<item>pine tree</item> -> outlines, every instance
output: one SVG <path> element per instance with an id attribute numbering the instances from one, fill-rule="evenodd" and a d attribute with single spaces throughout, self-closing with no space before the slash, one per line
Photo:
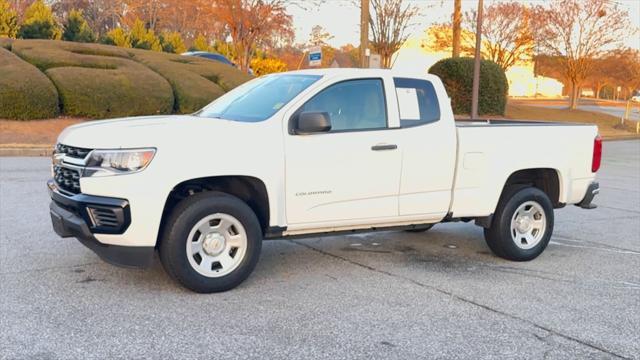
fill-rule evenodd
<path id="1" fill-rule="evenodd" d="M 166 32 L 161 35 L 160 38 L 162 44 L 162 48 L 164 52 L 176 53 L 180 54 L 186 51 L 185 45 L 180 33 L 176 32 Z"/>
<path id="2" fill-rule="evenodd" d="M 20 38 L 29 39 L 59 39 L 61 34 L 59 27 L 52 13 L 51 8 L 44 3 L 43 0 L 37 0 L 26 9 L 23 23 L 20 28 L 18 35 Z"/>
<path id="3" fill-rule="evenodd" d="M 140 19 L 136 19 L 136 20 L 129 34 L 130 39 L 132 47 L 137 48 L 158 51 L 162 51 L 162 47 L 159 40 L 156 36 L 153 30 L 148 30 L 145 25 Z"/>
<path id="4" fill-rule="evenodd" d="M 209 51 L 209 45 L 207 40 L 205 36 L 201 34 L 199 34 L 193 43 L 192 48 L 197 51 Z"/>
<path id="5" fill-rule="evenodd" d="M 100 41 L 105 44 L 128 48 L 132 47 L 130 38 L 128 34 L 121 28 L 115 28 L 107 33 Z"/>
<path id="6" fill-rule="evenodd" d="M 66 24 L 64 26 L 64 30 L 62 36 L 63 40 L 78 42 L 94 42 L 96 38 L 95 35 L 84 18 L 83 17 L 82 10 L 72 10 L 69 14 Z"/>

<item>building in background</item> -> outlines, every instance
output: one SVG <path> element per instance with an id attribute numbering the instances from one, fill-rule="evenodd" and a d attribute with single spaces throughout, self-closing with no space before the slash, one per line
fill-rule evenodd
<path id="1" fill-rule="evenodd" d="M 534 72 L 534 62 L 531 60 L 526 62 L 519 64 L 513 66 L 506 71 L 506 75 L 509 83 L 509 97 L 561 97 L 564 85 L 556 79 L 542 76 L 536 76 Z"/>

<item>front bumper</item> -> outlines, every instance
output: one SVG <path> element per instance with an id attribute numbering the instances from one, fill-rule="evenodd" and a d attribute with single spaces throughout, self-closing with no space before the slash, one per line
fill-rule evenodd
<path id="1" fill-rule="evenodd" d="M 128 201 L 122 199 L 94 196 L 84 194 L 68 195 L 62 194 L 51 179 L 47 184 L 52 202 L 50 204 L 50 214 L 54 231 L 63 238 L 74 237 L 94 252 L 105 261 L 117 266 L 143 268 L 149 266 L 152 260 L 154 252 L 154 246 L 124 246 L 104 244 L 100 242 L 95 238 L 94 234 L 121 234 L 127 229 L 131 221 Z M 94 217 L 92 208 L 103 212 L 107 210 L 113 215 L 106 226 Z"/>
<path id="2" fill-rule="evenodd" d="M 593 209 L 597 208 L 597 205 L 592 203 L 593 200 L 596 195 L 599 194 L 600 189 L 599 184 L 598 182 L 592 182 L 588 187 L 586 194 L 582 201 L 575 205 L 585 209 Z"/>

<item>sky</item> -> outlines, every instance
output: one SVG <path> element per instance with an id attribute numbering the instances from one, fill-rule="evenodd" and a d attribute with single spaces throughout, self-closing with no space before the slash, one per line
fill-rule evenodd
<path id="1" fill-rule="evenodd" d="M 293 5 L 288 10 L 293 17 L 293 21 L 296 33 L 296 43 L 303 43 L 308 41 L 312 26 L 321 25 L 335 38 L 328 41 L 331 46 L 338 47 L 350 43 L 356 46 L 359 42 L 359 26 L 360 12 L 359 7 L 354 5 L 352 0 L 323 0 L 321 5 L 317 8 L 303 8 Z M 411 37 L 419 37 L 432 23 L 446 22 L 450 20 L 453 9 L 453 0 L 408 0 L 408 2 L 415 4 L 422 10 L 420 16 L 415 18 L 412 25 L 408 31 Z M 640 0 L 608 0 L 616 3 L 623 9 L 628 11 L 631 24 L 636 29 L 640 28 Z M 624 44 L 629 47 L 640 49 L 640 33 L 636 33 L 635 36 L 630 36 L 625 39 Z M 477 0 L 462 0 L 462 12 L 473 9 L 477 6 Z M 544 4 L 547 0 L 520 0 L 526 4 Z M 485 0 L 485 6 L 501 0 Z"/>

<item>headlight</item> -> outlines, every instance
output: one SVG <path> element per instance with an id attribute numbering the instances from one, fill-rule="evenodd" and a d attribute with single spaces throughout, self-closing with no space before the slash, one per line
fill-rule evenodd
<path id="1" fill-rule="evenodd" d="M 144 170 L 154 157 L 156 150 L 152 148 L 146 148 L 144 149 L 110 150 L 96 150 L 92 151 L 86 165 L 87 167 L 84 173 L 85 176 L 101 176 L 123 174 L 138 172 Z"/>

